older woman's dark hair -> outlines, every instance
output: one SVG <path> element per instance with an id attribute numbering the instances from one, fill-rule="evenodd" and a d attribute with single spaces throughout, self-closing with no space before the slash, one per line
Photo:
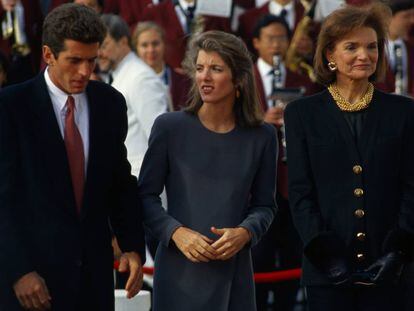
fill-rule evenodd
<path id="1" fill-rule="evenodd" d="M 372 28 L 377 33 L 378 47 L 378 61 L 375 73 L 368 79 L 371 81 L 379 81 L 384 78 L 386 70 L 385 50 L 388 31 L 388 25 L 391 14 L 390 9 L 381 3 L 377 3 L 370 6 L 363 8 L 352 6 L 347 6 L 333 12 L 327 17 L 322 26 L 318 38 L 314 61 L 314 67 L 318 82 L 328 86 L 336 80 L 336 73 L 329 70 L 326 55 L 327 51 L 333 51 L 337 42 L 354 30 L 364 27 Z"/>
<path id="2" fill-rule="evenodd" d="M 97 43 L 101 44 L 104 39 L 106 32 L 105 26 L 100 19 L 98 14 L 91 8 L 81 5 L 72 3 L 68 3 L 60 6 L 51 11 L 46 17 L 43 24 L 42 44 L 48 46 L 56 58 L 64 48 L 64 41 L 67 39 L 76 41 L 87 44 Z"/>
<path id="3" fill-rule="evenodd" d="M 190 92 L 189 107 L 185 110 L 190 113 L 196 114 L 202 105 L 202 100 L 195 81 L 196 65 L 198 55 L 200 50 L 207 52 L 216 52 L 231 70 L 234 85 L 240 94 L 234 105 L 234 109 L 237 125 L 244 127 L 253 127 L 262 124 L 263 119 L 256 88 L 253 72 L 253 65 L 250 54 L 242 40 L 231 34 L 220 31 L 208 31 L 196 36 L 191 40 L 183 65 L 186 72 L 192 79 L 192 86 Z"/>

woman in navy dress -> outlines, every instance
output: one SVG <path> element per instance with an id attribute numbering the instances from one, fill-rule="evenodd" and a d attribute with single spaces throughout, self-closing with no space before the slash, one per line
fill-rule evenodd
<path id="1" fill-rule="evenodd" d="M 274 127 L 263 123 L 252 71 L 253 65 L 248 51 L 240 39 L 228 33 L 213 31 L 201 34 L 192 40 L 185 62 L 185 67 L 193 82 L 190 105 L 186 111 L 168 113 L 161 116 L 155 121 L 139 179 L 139 192 L 143 208 L 145 224 L 160 241 L 155 260 L 154 293 L 154 310 L 200 311 L 255 310 L 254 285 L 250 250 L 267 230 L 275 215 L 275 185 L 277 150 L 277 143 Z M 168 212 L 163 209 L 159 196 L 165 186 L 168 199 Z"/>

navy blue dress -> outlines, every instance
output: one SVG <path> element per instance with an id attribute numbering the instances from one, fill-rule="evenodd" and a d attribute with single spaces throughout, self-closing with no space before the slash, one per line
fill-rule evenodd
<path id="1" fill-rule="evenodd" d="M 230 132 L 222 134 L 211 131 L 204 127 L 197 116 L 184 112 L 173 112 L 162 115 L 155 121 L 149 141 L 149 147 L 142 166 L 139 181 L 139 191 L 143 207 L 145 224 L 160 241 L 155 260 L 154 295 L 154 303 L 153 307 L 155 311 L 166 310 L 210 310 L 220 311 L 235 310 L 255 310 L 254 287 L 250 250 L 267 230 L 275 215 L 275 177 L 277 153 L 277 142 L 274 128 L 265 124 L 255 128 L 244 128 L 237 126 Z M 184 226 L 216 240 L 217 236 L 210 232 L 211 225 L 220 228 L 243 226 L 252 233 L 252 242 L 232 258 L 226 261 L 211 261 L 207 263 L 193 263 L 186 258 L 170 240 L 173 233 L 178 226 Z M 168 212 L 163 209 L 159 196 L 165 185 L 168 199 Z"/>

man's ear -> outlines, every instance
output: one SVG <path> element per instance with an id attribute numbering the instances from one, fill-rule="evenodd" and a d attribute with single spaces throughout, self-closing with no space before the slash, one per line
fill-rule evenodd
<path id="1" fill-rule="evenodd" d="M 260 39 L 258 38 L 254 38 L 252 39 L 253 47 L 257 50 L 259 49 Z"/>
<path id="2" fill-rule="evenodd" d="M 119 44 L 120 42 L 122 46 L 128 46 L 129 48 L 129 41 L 127 37 L 125 36 L 124 36 L 119 40 Z"/>
<path id="3" fill-rule="evenodd" d="M 56 60 L 55 56 L 54 55 L 49 46 L 45 45 L 43 45 L 42 50 L 44 62 L 49 66 L 53 66 L 55 64 Z"/>

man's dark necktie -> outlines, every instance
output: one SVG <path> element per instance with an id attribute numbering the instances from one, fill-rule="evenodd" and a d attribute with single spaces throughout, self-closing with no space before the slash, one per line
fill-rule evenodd
<path id="1" fill-rule="evenodd" d="M 111 85 L 112 85 L 114 78 L 113 80 L 113 76 L 112 73 L 109 73 L 108 76 L 108 84 Z"/>
<path id="2" fill-rule="evenodd" d="M 188 6 L 188 7 L 185 14 L 186 18 L 186 21 L 187 33 L 191 33 L 192 31 L 192 24 L 194 19 L 195 5 L 193 6 Z"/>
<path id="3" fill-rule="evenodd" d="M 65 122 L 64 139 L 70 170 L 73 189 L 78 213 L 80 213 L 82 204 L 84 185 L 85 177 L 84 156 L 84 152 L 82 138 L 75 122 L 75 104 L 73 96 L 68 96 L 66 104 L 66 113 Z"/>
<path id="4" fill-rule="evenodd" d="M 280 13 L 280 17 L 282 17 L 286 22 L 287 23 L 288 23 L 287 18 L 288 11 L 286 9 L 282 9 Z"/>

